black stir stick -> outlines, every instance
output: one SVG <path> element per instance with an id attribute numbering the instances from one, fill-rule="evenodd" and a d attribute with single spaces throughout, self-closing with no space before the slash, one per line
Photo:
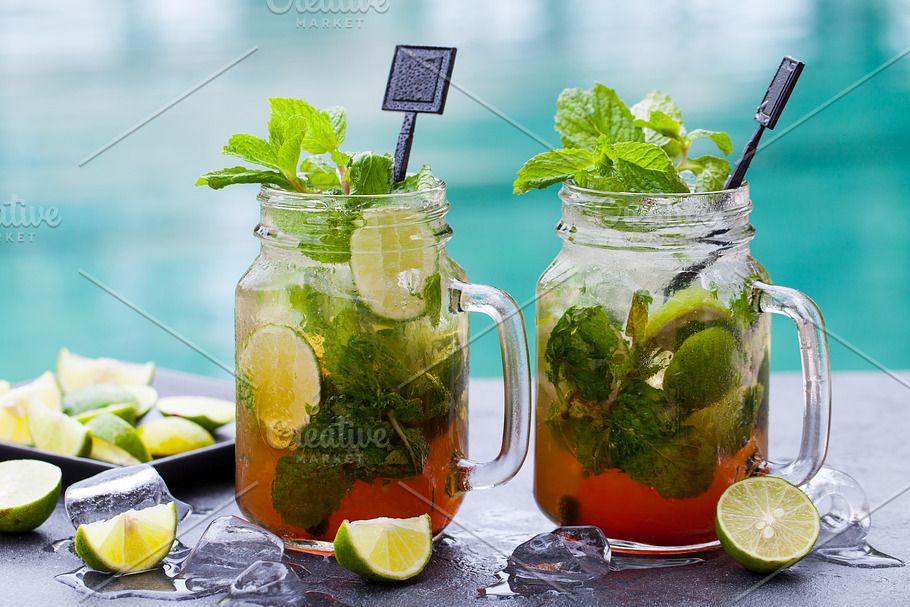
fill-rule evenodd
<path id="1" fill-rule="evenodd" d="M 411 46 L 397 45 L 395 51 L 382 107 L 383 110 L 405 112 L 402 128 L 398 140 L 395 155 L 394 181 L 398 183 L 406 178 L 417 113 L 443 113 L 457 49 L 448 47 Z"/>
<path id="2" fill-rule="evenodd" d="M 804 67 L 804 63 L 785 55 L 753 118 L 760 124 L 746 145 L 740 158 L 725 185 L 725 190 L 738 188 L 742 185 L 746 173 L 757 150 L 760 139 L 765 129 L 774 129 Z M 727 232 L 726 228 L 714 231 L 698 240 L 703 243 L 717 245 L 717 249 L 713 250 L 705 259 L 689 266 L 674 277 L 665 290 L 667 298 L 674 293 L 687 287 L 697 278 L 698 274 L 717 260 L 722 252 L 732 246 L 723 241 L 712 239 Z"/>

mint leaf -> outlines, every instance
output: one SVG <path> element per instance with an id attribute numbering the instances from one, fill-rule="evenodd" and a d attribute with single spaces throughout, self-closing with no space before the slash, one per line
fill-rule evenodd
<path id="1" fill-rule="evenodd" d="M 653 299 L 647 290 L 637 290 L 633 296 L 628 318 L 626 323 L 625 334 L 632 340 L 632 349 L 637 349 L 641 338 L 644 334 L 649 316 L 648 309 Z"/>
<path id="2" fill-rule="evenodd" d="M 604 177 L 594 174 L 588 170 L 582 170 L 574 175 L 573 180 L 578 187 L 604 192 L 621 192 L 625 191 L 625 186 L 620 180 L 613 177 Z"/>
<path id="3" fill-rule="evenodd" d="M 341 145 L 345 139 L 346 131 L 346 110 L 340 106 L 333 106 L 323 111 L 329 116 L 335 138 L 336 147 Z"/>
<path id="4" fill-rule="evenodd" d="M 533 189 L 540 189 L 565 180 L 571 177 L 581 170 L 593 167 L 594 163 L 594 157 L 590 151 L 583 149 L 567 149 L 545 152 L 530 159 L 518 172 L 518 177 L 513 185 L 513 193 L 521 194 Z"/>
<path id="5" fill-rule="evenodd" d="M 201 176 L 196 182 L 195 186 L 207 185 L 213 189 L 220 189 L 229 185 L 247 183 L 254 183 L 271 184 L 284 189 L 291 189 L 289 184 L 282 174 L 272 171 L 266 171 L 237 166 L 207 173 Z"/>
<path id="6" fill-rule="evenodd" d="M 633 115 L 612 89 L 597 82 L 592 89 L 587 91 L 577 88 L 564 90 L 557 99 L 556 130 L 562 135 L 562 144 L 568 148 L 579 148 L 593 151 L 600 136 L 605 134 L 610 142 L 627 141 L 644 141 L 644 136 L 640 127 L 634 125 Z"/>
<path id="7" fill-rule="evenodd" d="M 286 121 L 297 114 L 307 118 L 313 113 L 319 111 L 306 102 L 301 100 L 289 98 L 270 98 L 269 100 L 273 118 L 275 118 L 282 122 Z"/>
<path id="8" fill-rule="evenodd" d="M 335 131 L 328 113 L 321 111 L 315 110 L 306 116 L 306 132 L 303 138 L 301 145 L 304 150 L 313 154 L 323 154 L 334 150 L 338 147 L 339 143 L 336 138 Z"/>
<path id="9" fill-rule="evenodd" d="M 682 114 L 677 104 L 667 95 L 658 90 L 653 90 L 646 95 L 644 99 L 633 105 L 630 110 L 635 117 L 646 121 L 651 119 L 651 113 L 655 111 L 660 112 L 680 124 L 684 123 L 683 122 Z"/>
<path id="10" fill-rule="evenodd" d="M 673 193 L 689 192 L 689 188 L 679 175 L 673 164 L 662 149 L 656 145 L 636 142 L 621 142 L 614 145 L 607 144 L 607 153 L 613 158 L 614 164 L 613 172 L 615 177 L 619 178 L 629 191 L 648 193 L 654 192 Z"/>
<path id="11" fill-rule="evenodd" d="M 275 151 L 268 141 L 254 136 L 243 134 L 238 134 L 231 137 L 227 146 L 223 147 L 223 153 L 227 155 L 231 155 L 251 163 L 257 164 L 278 170 L 281 170 Z"/>
<path id="12" fill-rule="evenodd" d="M 687 138 L 690 142 L 698 139 L 707 137 L 711 139 L 722 153 L 725 155 L 731 154 L 733 150 L 731 141 L 729 135 L 724 132 L 718 132 L 701 129 L 697 129 L 689 133 Z"/>
<path id="13" fill-rule="evenodd" d="M 691 170 L 696 176 L 696 192 L 711 192 L 723 190 L 725 184 L 731 170 L 730 163 L 724 159 L 712 156 L 704 156 L 694 159 L 689 159 L 683 167 L 683 170 Z"/>
<path id="14" fill-rule="evenodd" d="M 437 186 L 437 180 L 433 174 L 429 164 L 424 164 L 418 173 L 408 176 L 402 181 L 393 185 L 393 192 L 414 192 L 432 189 Z"/>
<path id="15" fill-rule="evenodd" d="M 275 474 L 271 487 L 271 503 L 285 524 L 306 530 L 313 535 L 321 535 L 330 515 L 337 511 L 344 497 L 354 484 L 354 478 L 345 473 L 344 468 L 332 460 L 322 463 L 322 454 L 308 452 L 304 450 L 297 455 L 287 455 L 279 459 L 275 469 Z"/>
<path id="16" fill-rule="evenodd" d="M 336 167 L 319 156 L 309 156 L 301 161 L 299 168 L 300 172 L 305 174 L 308 185 L 316 187 L 324 187 L 341 186 Z"/>
<path id="17" fill-rule="evenodd" d="M 394 159 L 388 154 L 381 155 L 370 152 L 355 153 L 349 164 L 350 194 L 382 195 L 391 192 L 393 180 Z"/>
<path id="18" fill-rule="evenodd" d="M 661 136 L 671 139 L 679 139 L 681 132 L 685 130 L 681 123 L 660 111 L 655 110 L 651 112 L 649 120 L 635 119 L 635 124 L 640 127 L 649 129 Z"/>

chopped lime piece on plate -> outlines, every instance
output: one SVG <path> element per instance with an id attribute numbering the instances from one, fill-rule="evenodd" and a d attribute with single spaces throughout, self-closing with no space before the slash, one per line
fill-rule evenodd
<path id="1" fill-rule="evenodd" d="M 132 465 L 136 463 L 145 463 L 152 459 L 149 451 L 136 430 L 128 423 L 114 414 L 105 414 L 88 421 L 87 426 L 93 437 L 93 444 L 90 457 L 119 465 Z"/>
<path id="2" fill-rule="evenodd" d="M 40 461 L 26 459 L 0 462 L 0 532 L 11 532 L 16 533 L 30 531 L 38 527 L 48 519 L 54 510 L 61 492 L 62 472 L 60 468 L 52 464 Z"/>
<path id="3" fill-rule="evenodd" d="M 132 426 L 135 422 L 135 410 L 134 405 L 128 403 L 114 404 L 96 409 L 92 409 L 70 416 L 80 423 L 86 424 L 90 421 L 100 416 L 112 414 L 120 418 L 126 423 Z"/>
<path id="4" fill-rule="evenodd" d="M 430 515 L 425 514 L 414 518 L 400 519 L 382 517 L 369 520 L 353 521 L 343 520 L 334 540 L 334 554 L 339 564 L 368 579 L 376 581 L 402 581 L 415 576 L 423 570 L 432 555 L 432 542 Z"/>
<path id="5" fill-rule="evenodd" d="M 143 571 L 155 567 L 169 552 L 176 537 L 177 515 L 175 502 L 171 502 L 139 510 L 130 510 L 108 520 L 80 525 L 76 533 L 75 544 L 76 551 L 89 567 L 102 571 L 120 573 Z"/>
<path id="6" fill-rule="evenodd" d="M 124 387 L 110 384 L 93 384 L 68 393 L 63 398 L 63 412 L 71 416 L 76 416 L 85 412 L 104 408 L 113 405 L 125 405 L 135 410 L 138 405 L 138 400 L 132 391 Z"/>
<path id="7" fill-rule="evenodd" d="M 236 408 L 235 402 L 211 397 L 197 396 L 183 396 L 179 397 L 168 397 L 158 400 L 158 409 L 164 416 L 175 416 L 190 420 L 202 426 L 211 432 L 234 420 Z"/>
<path id="8" fill-rule="evenodd" d="M 40 400 L 26 385 L 8 391 L 0 397 L 0 440 L 2 440 L 24 445 L 31 445 L 32 441 L 27 422 L 26 411 L 29 399 Z"/>
<path id="9" fill-rule="evenodd" d="M 139 435 L 153 457 L 165 457 L 209 446 L 215 443 L 212 436 L 205 428 L 191 421 L 178 417 L 163 417 L 146 422 L 137 429 Z"/>
<path id="10" fill-rule="evenodd" d="M 49 371 L 47 371 L 26 386 L 30 389 L 50 408 L 57 411 L 61 410 L 61 402 L 62 396 L 60 387 L 53 373 Z"/>
<path id="11" fill-rule="evenodd" d="M 320 399 L 320 369 L 312 348 L 304 337 L 291 328 L 278 325 L 264 325 L 253 331 L 249 336 L 239 357 L 239 363 L 243 378 L 248 383 L 252 402 L 242 403 L 252 410 L 258 419 L 266 441 L 275 449 L 285 449 L 293 444 L 299 430 L 309 422 L 310 416 L 318 410 Z"/>
<path id="12" fill-rule="evenodd" d="M 158 393 L 156 389 L 149 385 L 135 384 L 128 384 L 120 387 L 132 393 L 137 403 L 134 413 L 136 421 L 142 419 L 155 405 L 158 401 Z"/>
<path id="13" fill-rule="evenodd" d="M 91 449 L 91 434 L 85 426 L 61 412 L 52 410 L 37 397 L 31 396 L 26 406 L 26 415 L 29 430 L 35 447 L 48 451 L 65 455 L 80 457 L 87 456 Z"/>
<path id="14" fill-rule="evenodd" d="M 355 284 L 362 299 L 373 312 L 382 317 L 394 320 L 407 320 L 420 316 L 426 308 L 424 293 L 427 281 L 436 271 L 436 239 L 432 231 L 423 223 L 415 223 L 414 212 L 376 209 L 364 211 L 365 224 L 353 232 L 350 239 L 351 257 L 350 263 Z"/>
<path id="15" fill-rule="evenodd" d="M 820 519 L 817 509 L 807 495 L 790 483 L 780 478 L 767 476 L 748 478 L 733 484 L 724 491 L 717 504 L 715 526 L 719 541 L 728 554 L 747 569 L 762 573 L 769 573 L 789 566 L 806 556 L 811 550 L 818 538 L 820 530 Z"/>
<path id="16" fill-rule="evenodd" d="M 57 377 L 64 393 L 69 393 L 89 385 L 102 383 L 118 385 L 137 384 L 147 385 L 151 383 L 156 366 L 152 362 L 140 364 L 105 358 L 92 359 L 74 354 L 63 348 L 58 355 L 57 366 Z"/>
<path id="17" fill-rule="evenodd" d="M 8 381 L 2 380 L 0 380 L 0 396 L 4 395 L 7 392 L 11 389 L 11 385 Z"/>

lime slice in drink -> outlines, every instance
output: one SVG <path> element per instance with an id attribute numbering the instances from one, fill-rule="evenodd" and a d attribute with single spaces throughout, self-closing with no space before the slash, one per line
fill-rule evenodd
<path id="1" fill-rule="evenodd" d="M 134 408 L 134 413 L 135 421 L 142 419 L 155 405 L 158 401 L 158 393 L 156 389 L 148 385 L 136 384 L 128 384 L 121 387 L 131 393 L 135 399 L 137 404 Z"/>
<path id="2" fill-rule="evenodd" d="M 184 396 L 180 397 L 168 397 L 158 400 L 158 409 L 164 416 L 176 416 L 195 422 L 208 430 L 213 431 L 233 420 L 235 416 L 236 404 L 233 402 L 215 398 L 199 396 Z"/>
<path id="3" fill-rule="evenodd" d="M 88 566 L 101 571 L 120 573 L 141 571 L 153 568 L 168 554 L 176 537 L 177 515 L 175 502 L 171 502 L 139 510 L 130 510 L 111 519 L 79 526 L 75 539 L 75 550 Z"/>
<path id="4" fill-rule="evenodd" d="M 32 445 L 32 439 L 28 427 L 26 414 L 27 404 L 30 399 L 41 401 L 26 385 L 9 390 L 0 397 L 0 440 L 26 445 Z"/>
<path id="5" fill-rule="evenodd" d="M 152 459 L 148 449 L 133 426 L 116 415 L 108 413 L 94 418 L 86 424 L 93 437 L 93 443 L 90 457 L 96 459 L 119 465 L 130 465 L 147 462 Z"/>
<path id="6" fill-rule="evenodd" d="M 26 386 L 30 389 L 50 408 L 57 411 L 61 410 L 61 389 L 53 373 L 49 371 L 47 371 Z"/>
<path id="7" fill-rule="evenodd" d="M 412 211 L 368 210 L 364 212 L 365 225 L 353 232 L 350 240 L 352 272 L 355 284 L 361 297 L 375 314 L 393 320 L 408 320 L 419 316 L 425 311 L 424 291 L 428 278 L 436 272 L 436 239 L 432 231 L 423 223 L 415 223 Z"/>
<path id="8" fill-rule="evenodd" d="M 27 459 L 0 462 L 0 532 L 25 532 L 35 529 L 48 519 L 54 510 L 61 492 L 62 473 L 60 468 L 52 464 L 40 461 Z"/>
<path id="9" fill-rule="evenodd" d="M 808 554 L 817 540 L 820 530 L 820 519 L 816 508 L 806 494 L 785 480 L 774 477 L 751 477 L 735 483 L 726 489 L 719 499 L 716 511 L 715 528 L 719 541 L 729 555 L 749 570 L 765 573 L 788 567 Z"/>
<path id="10" fill-rule="evenodd" d="M 375 581 L 400 581 L 414 577 L 424 569 L 432 554 L 431 521 L 429 515 L 425 514 L 414 518 L 400 519 L 382 517 L 370 520 L 354 521 L 343 520 L 334 540 L 334 553 L 339 564 L 368 579 Z"/>
<path id="11" fill-rule="evenodd" d="M 33 396 L 27 401 L 26 412 L 28 427 L 35 447 L 48 451 L 65 455 L 80 457 L 87 456 L 91 449 L 91 434 L 85 426 L 61 412 L 52 410 L 38 398 Z"/>
<path id="12" fill-rule="evenodd" d="M 248 393 L 252 398 L 243 399 L 243 404 L 253 411 L 260 423 L 266 441 L 275 449 L 285 449 L 293 443 L 299 430 L 309 422 L 310 416 L 318 410 L 320 399 L 320 369 L 312 348 L 304 337 L 289 327 L 277 325 L 263 325 L 250 334 L 239 357 L 242 381 L 247 382 L 248 389 L 241 388 L 241 394 Z"/>
<path id="13" fill-rule="evenodd" d="M 663 387 L 679 406 L 688 411 L 698 410 L 718 401 L 730 390 L 738 384 L 741 378 L 737 358 L 737 346 L 735 338 L 728 330 L 722 327 L 712 327 L 698 332 L 687 338 L 678 349 L 667 367 L 663 380 Z"/>
<path id="14" fill-rule="evenodd" d="M 57 377 L 64 393 L 69 393 L 89 385 L 102 383 L 118 385 L 137 384 L 147 385 L 151 383 L 156 366 L 152 362 L 141 364 L 127 362 L 106 358 L 92 359 L 73 354 L 63 347 L 58 355 L 57 366 Z"/>
<path id="15" fill-rule="evenodd" d="M 209 446 L 214 444 L 214 438 L 205 428 L 193 422 L 177 417 L 167 417 L 156 419 L 146 422 L 136 430 L 152 457 L 165 457 Z"/>
<path id="16" fill-rule="evenodd" d="M 642 340 L 647 340 L 667 350 L 673 350 L 682 342 L 677 337 L 677 333 L 691 322 L 697 322 L 702 326 L 730 320 L 730 313 L 714 293 L 701 287 L 690 287 L 674 294 L 649 317 Z"/>

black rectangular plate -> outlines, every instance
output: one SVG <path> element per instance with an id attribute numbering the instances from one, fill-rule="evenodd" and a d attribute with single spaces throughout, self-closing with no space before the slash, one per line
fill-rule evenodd
<path id="1" fill-rule="evenodd" d="M 153 460 L 150 464 L 156 468 L 167 484 L 179 485 L 203 479 L 210 481 L 217 477 L 232 478 L 234 469 L 235 424 L 231 423 L 213 432 L 216 443 L 211 446 L 176 455 Z M 62 469 L 64 487 L 98 473 L 119 466 L 95 460 L 57 454 L 0 440 L 0 461 L 12 459 L 36 459 L 55 464 Z M 159 397 L 192 395 L 216 397 L 231 401 L 235 401 L 235 386 L 233 381 L 218 380 L 202 376 L 164 369 L 157 369 L 152 384 L 158 391 Z M 148 419 L 162 415 L 154 408 L 148 415 Z"/>

